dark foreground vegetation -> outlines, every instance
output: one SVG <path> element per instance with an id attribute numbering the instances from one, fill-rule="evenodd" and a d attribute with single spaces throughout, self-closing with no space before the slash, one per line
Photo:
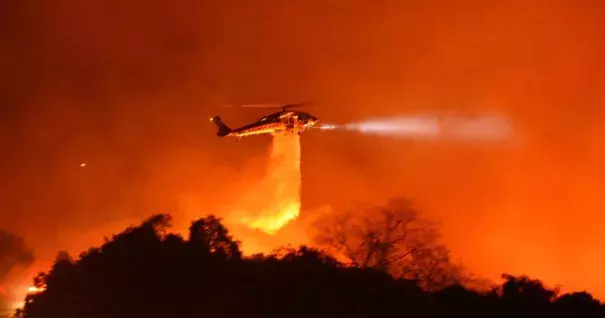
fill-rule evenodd
<path id="1" fill-rule="evenodd" d="M 586 293 L 558 295 L 557 291 L 547 289 L 538 281 L 523 277 L 506 276 L 503 284 L 484 292 L 476 292 L 465 288 L 458 284 L 449 284 L 441 289 L 426 291 L 414 280 L 394 277 L 383 270 L 366 267 L 343 265 L 320 251 L 305 247 L 281 250 L 266 256 L 242 257 L 239 246 L 219 220 L 211 216 L 193 222 L 187 239 L 166 232 L 170 218 L 164 215 L 156 215 L 138 226 L 116 235 L 99 248 L 93 248 L 74 259 L 64 253 L 60 253 L 53 267 L 35 279 L 35 285 L 46 290 L 28 296 L 25 307 L 16 314 L 27 317 L 304 317 L 581 317 L 604 317 L 605 307 Z"/>

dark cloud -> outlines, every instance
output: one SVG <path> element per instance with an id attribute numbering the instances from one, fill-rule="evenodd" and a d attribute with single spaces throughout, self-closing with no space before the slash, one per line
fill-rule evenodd
<path id="1" fill-rule="evenodd" d="M 10 273 L 19 267 L 22 269 L 26 268 L 33 263 L 34 259 L 33 252 L 25 245 L 25 241 L 20 237 L 8 232 L 0 230 L 0 287 Z"/>

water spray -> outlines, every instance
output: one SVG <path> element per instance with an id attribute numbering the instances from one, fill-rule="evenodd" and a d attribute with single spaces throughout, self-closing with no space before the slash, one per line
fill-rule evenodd
<path id="1" fill-rule="evenodd" d="M 337 125 L 335 124 L 322 124 L 315 128 L 322 130 L 330 130 L 353 131 L 368 135 L 375 135 L 401 139 L 455 140 L 462 140 L 466 141 L 475 140 L 491 141 L 506 140 L 512 137 L 512 129 L 505 117 L 497 115 L 485 115 L 469 117 L 455 116 L 410 115 L 408 116 L 399 116 L 387 118 L 377 118 Z"/>

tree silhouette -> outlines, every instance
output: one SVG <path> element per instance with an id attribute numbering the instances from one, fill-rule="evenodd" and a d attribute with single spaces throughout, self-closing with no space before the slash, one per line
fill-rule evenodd
<path id="1" fill-rule="evenodd" d="M 417 284 L 416 280 L 392 277 L 383 267 L 370 265 L 390 260 L 394 252 L 377 249 L 370 258 L 372 263 L 351 265 L 342 263 L 323 251 L 305 246 L 281 248 L 267 255 L 260 254 L 243 258 L 238 244 L 218 218 L 211 216 L 192 222 L 187 239 L 167 232 L 171 218 L 166 215 L 157 215 L 106 240 L 102 246 L 87 251 L 74 258 L 63 252 L 59 253 L 53 266 L 45 273 L 41 273 L 34 280 L 34 284 L 44 290 L 27 296 L 25 307 L 18 314 L 22 317 L 272 317 L 376 317 L 397 315 L 415 317 L 603 317 L 604 306 L 587 294 L 580 293 L 558 296 L 558 291 L 545 289 L 541 282 L 524 277 L 504 276 L 506 282 L 488 292 L 480 293 L 455 284 L 439 290 L 427 291 Z M 398 236 L 386 236 L 392 240 Z"/>
<path id="2" fill-rule="evenodd" d="M 438 241 L 439 235 L 436 224 L 420 218 L 419 213 L 407 199 L 395 199 L 390 201 L 384 206 L 373 207 L 361 213 L 348 212 L 332 215 L 319 219 L 317 223 L 318 233 L 315 237 L 315 241 L 340 257 L 345 258 L 351 266 L 366 268 L 372 268 L 385 271 L 396 277 L 416 280 L 425 288 L 430 290 L 458 283 L 463 279 L 463 267 L 452 262 L 448 249 Z"/>
<path id="3" fill-rule="evenodd" d="M 599 315 L 605 318 L 605 310 L 602 305 L 589 294 L 586 292 L 577 292 L 575 293 L 567 294 L 563 295 L 557 299 L 554 305 L 554 310 L 561 317 L 570 317 L 574 316 L 583 317 L 595 317 Z"/>
<path id="4" fill-rule="evenodd" d="M 224 226 L 219 219 L 212 215 L 205 218 L 203 218 L 193 222 L 189 229 L 189 243 L 197 247 L 206 254 L 213 254 L 228 259 L 241 259 L 240 242 L 235 240 L 228 234 L 228 230 Z"/>

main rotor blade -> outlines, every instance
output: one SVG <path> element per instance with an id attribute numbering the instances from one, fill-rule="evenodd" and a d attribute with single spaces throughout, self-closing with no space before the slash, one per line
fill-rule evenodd
<path id="1" fill-rule="evenodd" d="M 248 108 L 282 108 L 283 106 L 284 105 L 280 104 L 275 103 L 277 104 L 249 104 L 241 105 L 241 107 Z"/>
<path id="2" fill-rule="evenodd" d="M 312 104 L 309 102 L 304 102 L 302 103 L 294 103 L 286 104 L 288 103 L 282 104 L 275 103 L 267 104 L 249 104 L 241 105 L 241 107 L 248 108 L 283 108 L 281 109 L 299 107 L 305 105 Z"/>

